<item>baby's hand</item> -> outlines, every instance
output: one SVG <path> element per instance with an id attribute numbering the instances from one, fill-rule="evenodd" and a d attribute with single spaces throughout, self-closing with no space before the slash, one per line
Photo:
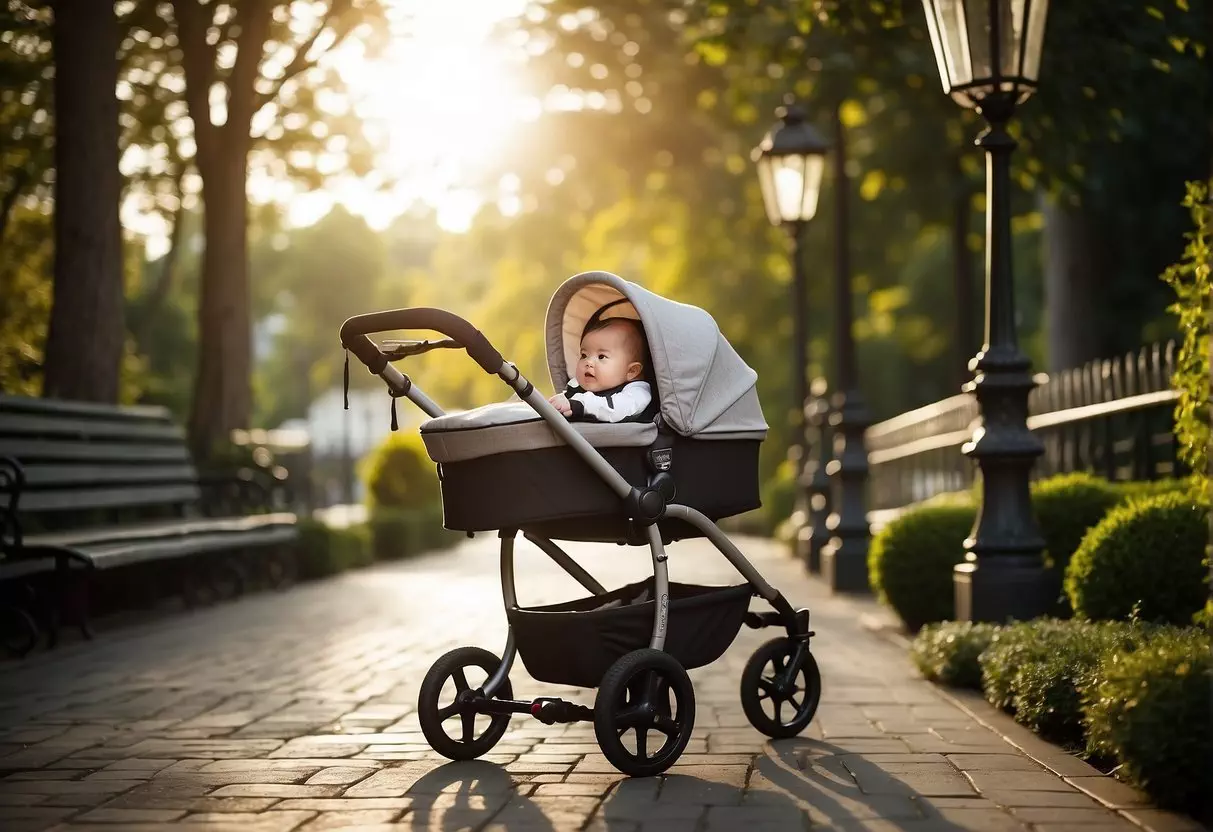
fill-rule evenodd
<path id="1" fill-rule="evenodd" d="M 556 394 L 549 399 L 549 403 L 553 405 L 558 411 L 567 416 L 572 414 L 572 409 L 567 398 L 564 394 Z"/>

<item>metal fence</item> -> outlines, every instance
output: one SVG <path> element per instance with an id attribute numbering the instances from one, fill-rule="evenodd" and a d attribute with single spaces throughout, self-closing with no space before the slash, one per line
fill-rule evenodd
<path id="1" fill-rule="evenodd" d="M 1181 474 L 1173 432 L 1177 392 L 1171 388 L 1176 344 L 1155 344 L 1122 357 L 1097 361 L 1050 376 L 1039 374 L 1029 400 L 1028 427 L 1041 437 L 1046 451 L 1033 468 L 1034 479 L 1065 472 L 1090 471 L 1114 480 L 1150 480 Z M 976 467 L 960 450 L 971 437 L 978 415 L 977 401 L 969 394 L 959 394 L 870 426 L 865 436 L 870 470 L 870 505 L 875 515 L 887 514 L 942 493 L 967 489 L 972 485 Z"/>

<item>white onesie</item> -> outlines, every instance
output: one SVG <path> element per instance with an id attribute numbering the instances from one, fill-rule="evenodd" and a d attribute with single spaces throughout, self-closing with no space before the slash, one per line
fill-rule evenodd
<path id="1" fill-rule="evenodd" d="M 565 391 L 566 398 L 569 400 L 573 418 L 591 418 L 600 422 L 621 422 L 644 411 L 652 401 L 651 386 L 645 381 L 633 381 L 612 389 L 603 391 L 586 391 L 574 381 L 570 381 Z"/>

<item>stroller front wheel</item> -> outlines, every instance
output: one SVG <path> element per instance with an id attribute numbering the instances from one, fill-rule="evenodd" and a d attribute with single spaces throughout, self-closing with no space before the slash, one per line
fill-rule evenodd
<path id="1" fill-rule="evenodd" d="M 604 756 L 622 773 L 636 777 L 652 776 L 663 772 L 676 762 L 688 743 L 694 725 L 695 709 L 694 691 L 687 672 L 673 656 L 660 650 L 646 648 L 625 654 L 609 668 L 598 690 L 594 708 L 595 734 Z"/>
<path id="2" fill-rule="evenodd" d="M 740 682 L 740 696 L 744 712 L 754 728 L 772 738 L 788 738 L 796 736 L 808 726 L 816 712 L 821 697 L 821 677 L 816 661 L 806 646 L 800 668 L 794 671 L 789 665 L 796 653 L 797 644 L 787 637 L 772 639 L 757 649 L 745 665 Z"/>
<path id="3" fill-rule="evenodd" d="M 474 703 L 477 693 L 502 661 L 489 651 L 476 647 L 460 647 L 441 656 L 431 667 L 423 679 L 418 698 L 418 717 L 423 734 L 434 750 L 451 760 L 472 760 L 490 751 L 500 740 L 508 728 L 510 718 L 508 714 L 487 715 L 477 713 Z M 512 699 L 512 688 L 507 677 L 496 693 L 497 698 Z M 455 736 L 447 733 L 448 722 L 459 718 Z M 469 682 L 467 670 L 471 668 L 484 672 L 474 674 L 483 677 Z"/>

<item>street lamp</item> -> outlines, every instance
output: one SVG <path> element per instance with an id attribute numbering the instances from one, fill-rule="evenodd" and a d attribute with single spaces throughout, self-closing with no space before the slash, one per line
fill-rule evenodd
<path id="1" fill-rule="evenodd" d="M 833 459 L 826 468 L 832 489 L 826 527 L 832 536 L 820 553 L 821 573 L 833 592 L 865 593 L 870 591 L 868 564 L 870 532 L 866 506 L 868 466 L 864 433 L 872 422 L 858 387 L 857 361 L 853 331 L 853 288 L 851 280 L 849 238 L 849 178 L 847 172 L 847 144 L 842 112 L 842 100 L 837 100 L 832 112 L 835 143 L 833 158 L 835 243 L 834 323 L 836 374 L 829 422 L 833 436 Z"/>
<path id="2" fill-rule="evenodd" d="M 804 229 L 816 213 L 828 144 L 806 120 L 804 113 L 789 97 L 776 113 L 780 121 L 752 152 L 768 217 L 773 225 L 784 227 L 789 232 L 793 270 L 792 293 L 793 328 L 792 387 L 796 417 L 794 425 L 796 441 L 789 449 L 789 457 L 798 475 L 807 458 L 806 424 L 804 410 L 809 393 L 807 377 L 807 284 L 800 251 Z M 798 503 L 802 512 L 807 502 L 798 489 Z"/>
<path id="3" fill-rule="evenodd" d="M 979 425 L 962 452 L 978 462 L 982 476 L 982 503 L 973 531 L 965 542 L 966 562 L 954 567 L 956 619 L 994 621 L 1033 618 L 1049 609 L 1055 593 L 1041 559 L 1044 542 L 1030 502 L 1029 473 L 1044 446 L 1026 425 L 1028 397 L 1034 386 L 1029 360 L 1019 348 L 1015 321 L 1009 172 L 1010 156 L 1017 144 L 1004 128 L 1017 106 L 1034 92 L 1039 71 L 1048 0 L 922 0 L 944 91 L 961 105 L 978 111 L 989 125 L 974 142 L 987 153 L 987 223 L 985 344 L 968 365 L 976 375 L 963 389 L 976 395 L 980 414 Z"/>

